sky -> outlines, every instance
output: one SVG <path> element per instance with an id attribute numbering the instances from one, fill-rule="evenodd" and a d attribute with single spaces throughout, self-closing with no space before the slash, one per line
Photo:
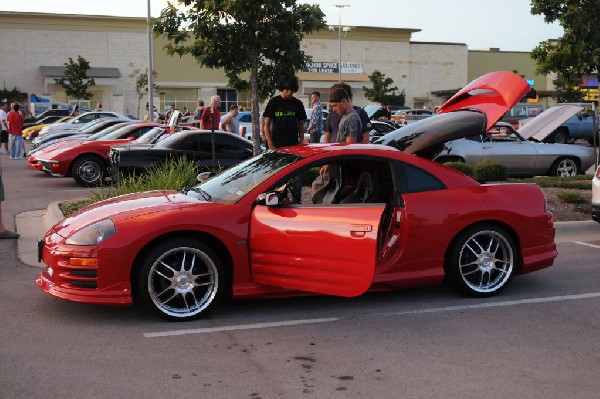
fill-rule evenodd
<path id="1" fill-rule="evenodd" d="M 542 41 L 559 38 L 564 32 L 559 24 L 546 24 L 542 15 L 531 15 L 530 1 L 523 0 L 364 0 L 301 0 L 297 2 L 318 4 L 326 15 L 327 24 L 338 25 L 340 16 L 335 4 L 350 5 L 341 11 L 341 22 L 343 26 L 365 26 L 422 29 L 412 35 L 412 41 L 433 42 L 464 43 L 471 49 L 499 48 L 504 51 L 530 51 Z M 148 0 L 28 0 L 20 2 L 1 1 L 0 11 L 9 11 L 126 16 L 137 17 L 147 17 Z M 151 0 L 151 13 L 155 18 L 167 4 L 167 0 Z"/>

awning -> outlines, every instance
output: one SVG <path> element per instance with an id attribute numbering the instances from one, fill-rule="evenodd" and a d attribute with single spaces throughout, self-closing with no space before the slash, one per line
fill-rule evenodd
<path id="1" fill-rule="evenodd" d="M 32 93 L 31 95 L 30 93 L 30 103 L 41 102 L 50 102 L 50 100 L 45 98 L 38 97 L 36 94 Z"/>
<path id="2" fill-rule="evenodd" d="M 102 67 L 91 67 L 87 72 L 87 76 L 91 78 L 118 78 L 121 76 L 118 68 Z M 65 66 L 40 66 L 41 73 L 47 78 L 59 78 L 64 76 Z"/>
<path id="3" fill-rule="evenodd" d="M 119 79 L 121 75 L 119 68 L 103 67 L 92 67 L 87 72 L 87 76 L 94 79 L 96 86 L 117 86 L 120 84 Z M 43 76 L 45 85 L 54 85 L 56 78 L 64 77 L 65 66 L 39 66 Z"/>

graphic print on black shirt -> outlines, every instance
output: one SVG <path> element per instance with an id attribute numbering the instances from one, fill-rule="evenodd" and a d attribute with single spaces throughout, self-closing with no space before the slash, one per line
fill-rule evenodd
<path id="1" fill-rule="evenodd" d="M 295 97 L 284 99 L 280 96 L 276 96 L 271 99 L 264 111 L 263 116 L 272 118 L 271 135 L 273 143 L 276 148 L 294 145 L 299 145 L 299 135 L 298 128 L 300 120 L 306 120 L 306 114 L 303 103 Z"/>

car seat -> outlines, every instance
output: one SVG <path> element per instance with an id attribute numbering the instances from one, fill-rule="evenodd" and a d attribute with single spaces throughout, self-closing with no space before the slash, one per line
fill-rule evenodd
<path id="1" fill-rule="evenodd" d="M 344 182 L 342 169 L 339 164 L 329 164 L 327 172 L 328 176 L 328 182 L 314 193 L 312 199 L 314 204 L 332 204 L 339 203 L 342 190 L 344 186 Z"/>
<path id="2" fill-rule="evenodd" d="M 376 184 L 375 177 L 369 172 L 365 172 L 367 171 L 361 173 L 357 183 L 356 189 L 351 193 L 343 199 L 339 202 L 343 204 L 350 203 L 364 203 L 368 202 L 372 200 L 376 192 Z"/>

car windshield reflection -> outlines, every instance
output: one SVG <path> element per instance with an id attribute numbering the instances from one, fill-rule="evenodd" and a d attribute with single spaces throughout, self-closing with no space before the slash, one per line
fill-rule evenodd
<path id="1" fill-rule="evenodd" d="M 217 203 L 230 204 L 235 203 L 267 179 L 286 167 L 298 161 L 302 157 L 292 154 L 273 151 L 268 151 L 260 155 L 245 161 L 240 164 L 217 175 L 203 183 L 197 185 L 190 189 L 187 194 L 202 199 L 210 198 L 210 200 Z"/>

